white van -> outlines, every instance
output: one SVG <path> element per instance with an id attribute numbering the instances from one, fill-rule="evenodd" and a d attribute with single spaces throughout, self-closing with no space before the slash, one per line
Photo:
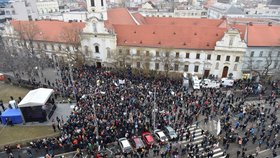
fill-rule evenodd
<path id="1" fill-rule="evenodd" d="M 224 87 L 232 87 L 234 84 L 234 80 L 233 79 L 223 78 L 221 80 L 221 85 Z"/>

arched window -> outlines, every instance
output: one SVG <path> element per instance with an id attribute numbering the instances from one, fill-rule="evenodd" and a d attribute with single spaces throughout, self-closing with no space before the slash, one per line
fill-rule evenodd
<path id="1" fill-rule="evenodd" d="M 99 53 L 99 46 L 97 45 L 95 45 L 95 52 L 98 53 Z"/>

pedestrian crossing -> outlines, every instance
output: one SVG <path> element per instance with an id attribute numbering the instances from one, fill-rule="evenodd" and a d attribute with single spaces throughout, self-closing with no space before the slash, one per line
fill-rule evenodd
<path id="1" fill-rule="evenodd" d="M 190 136 L 191 134 L 193 137 L 193 132 L 194 134 L 194 138 L 192 138 L 192 141 L 188 140 L 185 140 L 186 136 L 187 133 L 185 131 L 184 136 L 183 138 L 185 139 L 182 141 L 181 140 L 181 144 L 185 144 L 183 145 L 190 143 L 194 145 L 194 146 L 197 145 L 199 149 L 199 153 L 201 154 L 204 150 L 204 147 L 203 149 L 202 144 L 204 137 L 206 137 L 205 133 L 202 134 L 202 129 L 198 127 L 197 128 L 195 124 L 189 127 L 188 128 L 190 132 Z M 218 146 L 216 147 L 212 150 L 213 152 L 213 158 L 224 158 L 227 156 L 223 155 L 223 149 L 222 149 Z"/>

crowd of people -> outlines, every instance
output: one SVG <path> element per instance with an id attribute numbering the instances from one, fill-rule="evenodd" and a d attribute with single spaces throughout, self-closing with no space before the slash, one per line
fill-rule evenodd
<path id="1" fill-rule="evenodd" d="M 134 76 L 130 70 L 120 74 L 116 74 L 100 69 L 93 67 L 86 66 L 79 69 L 73 70 L 75 81 L 70 87 L 64 88 L 69 94 L 74 93 L 73 97 L 77 100 L 77 104 L 69 119 L 64 125 L 61 131 L 63 136 L 60 139 L 61 143 L 72 144 L 76 148 L 85 148 L 90 144 L 97 144 L 104 148 L 109 143 L 115 142 L 118 138 L 125 137 L 130 138 L 134 135 L 140 135 L 144 131 L 152 131 L 154 122 L 156 119 L 156 128 L 161 129 L 165 126 L 170 125 L 176 130 L 185 129 L 183 133 L 187 132 L 187 127 L 195 123 L 198 124 L 203 117 L 205 123 L 214 118 L 221 118 L 223 130 L 220 136 L 223 141 L 224 148 L 227 150 L 230 143 L 239 143 L 241 139 L 245 144 L 241 154 L 246 155 L 246 139 L 253 137 L 261 142 L 269 142 L 276 149 L 278 144 L 277 140 L 279 124 L 277 121 L 277 113 L 278 105 L 276 102 L 276 96 L 273 92 L 266 100 L 272 108 L 264 107 L 265 104 L 260 105 L 245 105 L 246 95 L 237 95 L 232 91 L 223 92 L 219 89 L 206 89 L 198 91 L 188 92 L 184 91 L 181 81 L 176 81 L 163 78 L 146 78 L 142 76 Z M 268 137 L 275 140 L 269 140 L 265 132 L 261 133 L 261 130 L 266 129 L 271 120 L 271 134 L 276 134 L 276 137 Z M 233 127 L 234 122 L 233 117 L 238 115 L 240 127 Z M 250 85 L 240 81 L 236 87 L 250 87 Z M 69 83 L 69 72 L 66 71 L 64 79 L 66 84 Z M 250 135 L 238 131 L 241 126 L 243 131 L 256 132 Z M 254 121 L 260 122 L 257 127 L 253 127 Z M 211 153 L 211 149 L 205 149 L 206 153 Z M 157 113 L 154 120 L 153 112 Z M 269 112 L 270 117 L 267 117 L 266 112 Z M 247 126 L 250 121 L 252 127 Z M 195 146 L 186 150 L 195 149 Z"/>
<path id="2" fill-rule="evenodd" d="M 70 116 L 59 128 L 61 135 L 56 138 L 46 139 L 42 141 L 34 142 L 34 148 L 45 148 L 47 154 L 52 154 L 54 149 L 87 149 L 88 152 L 94 154 L 97 147 L 101 150 L 106 148 L 108 144 L 114 143 L 119 138 L 125 137 L 140 136 L 143 131 L 153 131 L 154 127 L 161 130 L 164 126 L 172 126 L 178 133 L 179 137 L 178 141 L 183 140 L 189 140 L 191 143 L 192 135 L 188 130 L 188 127 L 194 124 L 205 124 L 214 119 L 221 120 L 222 128 L 221 133 L 217 136 L 213 136 L 210 131 L 203 131 L 206 136 L 202 143 L 203 151 L 199 150 L 197 145 L 190 143 L 185 146 L 172 148 L 172 144 L 160 149 L 158 153 L 162 157 L 181 155 L 188 155 L 191 157 L 209 157 L 213 156 L 213 151 L 220 140 L 225 151 L 225 156 L 230 157 L 228 151 L 230 146 L 235 144 L 240 146 L 237 151 L 237 157 L 245 157 L 253 153 L 246 153 L 247 145 L 250 140 L 252 144 L 256 144 L 256 152 L 253 154 L 258 154 L 259 148 L 271 148 L 275 157 L 276 149 L 280 147 L 280 143 L 278 134 L 280 130 L 280 126 L 277 114 L 279 107 L 276 96 L 272 93 L 266 100 L 267 106 L 264 103 L 256 105 L 253 104 L 249 105 L 245 103 L 247 95 L 239 94 L 235 94 L 235 90 L 228 90 L 225 92 L 220 89 L 202 89 L 198 91 L 187 92 L 182 86 L 181 80 L 172 80 L 165 78 L 149 78 L 141 76 L 134 76 L 130 69 L 120 73 L 116 73 L 92 66 L 84 66 L 73 70 L 71 74 L 67 68 L 61 70 L 62 82 L 57 81 L 53 85 L 59 92 L 77 102 Z M 156 149 L 159 147 L 154 145 L 153 149 L 147 148 L 140 151 L 131 152 L 131 157 L 145 157 L 145 153 L 150 150 Z M 240 82 L 234 88 L 249 87 L 248 83 Z M 71 81 L 70 74 L 73 75 L 74 81 Z M 237 117 L 237 122 L 234 118 Z"/>

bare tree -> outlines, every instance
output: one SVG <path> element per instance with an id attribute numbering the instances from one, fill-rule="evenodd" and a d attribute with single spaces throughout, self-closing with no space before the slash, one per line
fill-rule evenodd
<path id="1" fill-rule="evenodd" d="M 174 70 L 174 63 L 177 62 L 174 54 L 171 53 L 171 50 L 173 49 L 168 48 L 164 48 L 159 51 L 159 54 L 156 55 L 156 60 L 160 62 L 162 65 L 163 63 L 164 68 L 165 76 L 168 77 L 168 75 L 170 71 L 170 70 Z"/>
<path id="2" fill-rule="evenodd" d="M 78 25 L 73 25 L 73 27 L 64 27 L 63 31 L 61 32 L 60 37 L 65 43 L 66 47 L 64 50 L 66 53 L 67 57 L 73 61 L 75 61 L 75 65 L 76 63 L 79 67 L 79 65 L 83 65 L 85 62 L 85 57 L 81 50 L 80 49 L 81 45 L 80 34 L 82 30 Z M 70 50 L 72 47 L 73 51 Z"/>
<path id="3" fill-rule="evenodd" d="M 279 61 L 279 57 L 278 54 L 274 55 L 273 52 L 275 52 L 276 49 L 275 48 L 271 48 L 268 55 L 264 57 L 266 59 L 261 62 L 265 62 L 261 64 L 259 61 L 254 61 L 253 58 L 255 57 L 246 57 L 249 59 L 244 63 L 247 65 L 247 69 L 251 72 L 256 72 L 261 81 L 264 81 L 268 79 L 274 74 L 274 71 L 277 71 Z"/>
<path id="4" fill-rule="evenodd" d="M 34 79 L 34 74 L 43 73 L 38 71 L 41 70 L 40 54 L 37 53 L 39 52 L 35 52 L 35 48 L 34 44 L 38 42 L 38 38 L 41 34 L 40 30 L 35 21 L 16 21 L 13 26 L 16 32 L 19 39 L 18 46 L 17 48 L 20 52 L 19 56 L 21 56 L 22 62 L 21 60 L 22 67 L 24 67 L 26 73 L 29 77 L 30 79 Z M 38 68 L 37 69 L 37 70 L 34 69 Z"/>
<path id="5" fill-rule="evenodd" d="M 136 66 L 135 70 L 137 70 L 139 74 L 145 75 L 146 76 L 150 76 L 155 75 L 151 73 L 151 64 L 153 57 L 153 56 L 149 50 L 145 50 L 145 49 L 138 48 L 136 54 L 134 54 L 133 58 L 133 62 Z"/>
<path id="6" fill-rule="evenodd" d="M 110 59 L 112 62 L 113 67 L 118 69 L 121 68 L 125 68 L 127 64 L 126 64 L 127 62 L 131 63 L 132 59 L 132 57 L 129 50 L 121 49 L 117 49 L 119 50 L 113 50 L 109 53 L 111 53 Z"/>
<path id="7" fill-rule="evenodd" d="M 27 55 L 33 55 L 35 54 L 34 49 L 34 42 L 36 39 L 36 35 L 37 37 L 40 33 L 40 29 L 39 28 L 34 21 L 30 21 L 26 22 L 27 21 L 21 22 L 23 21 L 17 21 L 16 23 L 18 24 L 14 25 L 15 29 L 17 32 L 20 39 L 23 43 L 21 46 L 30 52 L 28 52 L 29 54 Z"/>
<path id="8" fill-rule="evenodd" d="M 15 53 L 14 55 L 13 52 L 11 48 L 7 47 L 4 43 L 2 38 L 0 36 L 0 45 L 2 49 L 0 49 L 0 62 L 1 70 L 5 72 L 8 71 L 12 71 L 12 72 L 15 78 L 16 76 L 16 70 L 18 70 L 18 62 L 16 62 L 14 58 L 15 57 Z"/>

